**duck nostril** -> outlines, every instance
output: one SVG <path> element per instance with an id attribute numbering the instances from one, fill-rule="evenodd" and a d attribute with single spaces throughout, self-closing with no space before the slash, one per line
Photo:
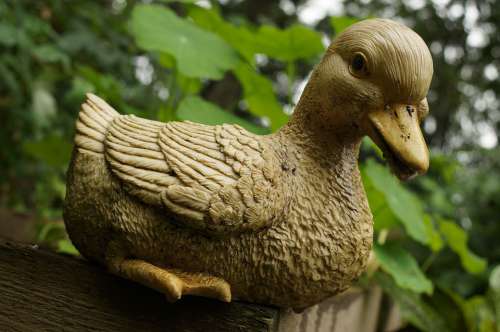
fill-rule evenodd
<path id="1" fill-rule="evenodd" d="M 413 115 L 414 109 L 409 105 L 406 106 L 406 111 L 407 111 L 410 117 L 412 117 L 412 113 Z"/>

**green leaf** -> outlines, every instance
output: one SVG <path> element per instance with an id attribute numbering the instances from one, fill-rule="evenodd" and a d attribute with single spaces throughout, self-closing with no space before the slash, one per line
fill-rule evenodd
<path id="1" fill-rule="evenodd" d="M 427 236 L 429 240 L 428 246 L 430 247 L 432 251 L 437 252 L 441 250 L 442 249 L 444 245 L 443 240 L 440 235 L 436 230 L 432 220 L 431 216 L 427 214 L 425 214 L 423 219 L 427 235 Z"/>
<path id="2" fill-rule="evenodd" d="M 199 92 L 202 87 L 202 82 L 197 78 L 193 78 L 187 77 L 179 73 L 177 73 L 176 78 L 176 82 L 184 94 L 195 94 Z"/>
<path id="3" fill-rule="evenodd" d="M 161 51 L 159 58 L 159 63 L 165 68 L 175 68 L 176 64 L 176 61 L 174 57 L 168 53 L 162 52 Z"/>
<path id="4" fill-rule="evenodd" d="M 500 265 L 497 265 L 491 272 L 489 279 L 489 284 L 490 296 L 492 300 L 494 309 L 496 325 L 496 330 L 500 332 Z"/>
<path id="5" fill-rule="evenodd" d="M 22 95 L 21 81 L 16 78 L 14 70 L 9 68 L 2 60 L 5 60 L 2 58 L 0 58 L 0 77 L 2 77 L 2 82 L 7 89 L 9 89 L 8 92 L 12 94 L 16 99 L 20 100 L 23 98 Z"/>
<path id="6" fill-rule="evenodd" d="M 86 93 L 95 92 L 95 88 L 93 84 L 86 80 L 86 79 L 79 76 L 76 76 L 72 79 L 71 88 L 65 97 L 75 103 L 82 103 L 85 98 Z"/>
<path id="7" fill-rule="evenodd" d="M 217 33 L 219 35 L 245 58 L 249 63 L 253 63 L 254 59 L 254 55 L 257 51 L 256 46 L 256 32 L 252 31 L 248 28 L 244 26 L 236 26 L 226 21 L 213 9 L 209 10 L 201 7 L 194 6 L 189 9 L 189 15 L 195 22 L 198 25 L 204 29 Z"/>
<path id="8" fill-rule="evenodd" d="M 324 47 L 321 41 L 321 35 L 317 32 L 301 25 L 295 25 L 283 30 L 268 25 L 264 25 L 259 28 L 257 36 L 257 43 L 256 47 L 258 53 L 263 53 L 269 56 L 285 62 L 312 57 L 320 54 L 324 51 Z"/>
<path id="9" fill-rule="evenodd" d="M 90 67 L 86 66 L 78 66 L 78 73 L 86 82 L 86 83 L 91 85 L 96 93 L 107 100 L 112 104 L 116 105 L 120 105 L 123 101 L 121 94 L 124 89 L 122 82 L 116 79 L 112 76 L 104 73 L 101 73 Z"/>
<path id="10" fill-rule="evenodd" d="M 197 96 L 188 96 L 181 102 L 177 111 L 177 117 L 181 120 L 186 120 L 211 125 L 218 125 L 226 123 L 231 124 L 237 124 L 252 132 L 259 134 L 264 134 L 268 133 L 266 129 L 253 124 L 243 119 L 223 110 L 216 105 L 206 101 Z"/>
<path id="11" fill-rule="evenodd" d="M 178 120 L 175 110 L 167 105 L 161 105 L 159 109 L 157 110 L 156 115 L 157 120 L 164 122 L 166 122 Z M 193 121 L 195 120 L 190 120 Z"/>
<path id="12" fill-rule="evenodd" d="M 391 174 L 389 170 L 372 159 L 368 159 L 365 164 L 364 168 L 364 172 L 376 189 L 385 196 L 388 206 L 405 228 L 406 232 L 415 240 L 423 244 L 427 244 L 429 240 L 424 222 L 423 209 L 417 197 L 412 193 L 401 185 L 401 183 Z"/>
<path id="13" fill-rule="evenodd" d="M 70 158 L 72 146 L 67 140 L 67 139 L 56 135 L 52 135 L 38 141 L 25 142 L 23 146 L 24 151 L 29 155 L 53 167 L 65 167 L 68 163 Z"/>
<path id="14" fill-rule="evenodd" d="M 384 194 L 376 189 L 369 177 L 365 173 L 365 166 L 361 166 L 361 171 L 364 188 L 368 199 L 369 205 L 373 215 L 374 223 L 374 230 L 379 231 L 385 229 L 390 229 L 394 227 L 399 224 L 399 221 L 393 213 L 388 204 Z"/>
<path id="15" fill-rule="evenodd" d="M 448 332 L 450 331 L 442 317 L 437 313 L 435 309 L 424 301 L 419 294 L 416 294 L 408 290 L 398 287 L 392 278 L 383 272 L 377 271 L 373 276 L 378 285 L 397 303 L 401 313 L 402 318 L 423 331 L 432 332 Z"/>
<path id="16" fill-rule="evenodd" d="M 266 77 L 257 73 L 251 66 L 242 63 L 234 71 L 236 76 L 243 86 L 244 94 L 244 99 L 248 106 L 251 113 L 257 116 L 269 118 L 272 131 L 276 131 L 278 129 L 288 121 L 288 116 L 283 112 L 282 108 L 277 99 L 273 89 L 272 82 Z"/>
<path id="17" fill-rule="evenodd" d="M 156 5 L 138 5 L 133 9 L 131 23 L 131 31 L 138 45 L 146 50 L 164 52 L 172 55 L 176 60 L 179 71 L 189 77 L 220 79 L 226 70 L 234 68 L 239 62 L 237 55 L 233 49 L 220 37 L 210 32 L 201 29 L 191 22 L 179 17 L 168 8 Z"/>
<path id="18" fill-rule="evenodd" d="M 15 26 L 9 24 L 1 23 L 0 24 L 0 44 L 3 45 L 8 46 L 12 46 L 16 44 L 17 42 L 17 37 L 18 33 L 25 33 L 23 32 L 18 32 L 18 28 L 17 30 Z"/>
<path id="19" fill-rule="evenodd" d="M 373 151 L 377 157 L 383 158 L 383 153 L 381 149 L 373 142 L 369 136 L 365 136 L 362 140 L 362 145 L 361 147 L 363 151 L 366 151 L 371 153 Z"/>
<path id="20" fill-rule="evenodd" d="M 468 327 L 468 331 L 479 332 L 497 332 L 496 327 L 494 314 L 485 297 L 483 296 L 477 295 L 468 299 L 464 302 L 463 309 L 467 322 Z"/>
<path id="21" fill-rule="evenodd" d="M 268 25 L 264 25 L 255 31 L 250 27 L 242 26 L 236 26 L 227 22 L 214 10 L 209 10 L 195 7 L 190 10 L 189 15 L 197 24 L 205 29 L 216 32 L 241 54 L 248 62 L 253 63 L 253 56 L 257 53 L 262 53 L 279 60 L 287 62 L 299 59 L 309 58 L 320 54 L 325 50 L 321 40 L 321 34 L 305 26 L 296 24 L 286 29 L 281 29 Z"/>
<path id="22" fill-rule="evenodd" d="M 360 21 L 362 19 L 358 18 L 342 16 L 334 16 L 330 18 L 330 23 L 334 31 L 335 35 L 339 34 L 348 27 L 353 24 Z"/>
<path id="23" fill-rule="evenodd" d="M 489 281 L 489 287 L 494 291 L 499 293 L 500 295 L 500 265 L 496 265 L 492 270 L 490 274 Z"/>
<path id="24" fill-rule="evenodd" d="M 38 81 L 33 87 L 32 94 L 32 106 L 31 108 L 36 128 L 49 127 L 56 116 L 57 112 L 57 103 L 54 97 L 48 89 L 44 86 L 42 81 Z"/>
<path id="25" fill-rule="evenodd" d="M 456 208 L 455 204 L 452 203 L 448 197 L 447 188 L 442 185 L 429 176 L 426 176 L 419 178 L 419 183 L 420 187 L 425 190 L 425 199 L 426 203 L 432 207 L 432 209 L 442 215 L 454 215 Z M 433 167 L 432 171 L 436 171 Z"/>
<path id="26" fill-rule="evenodd" d="M 76 256 L 80 255 L 78 251 L 71 242 L 67 239 L 62 239 L 57 242 L 57 252 L 71 255 Z"/>
<path id="27" fill-rule="evenodd" d="M 459 256 L 464 269 L 473 274 L 477 274 L 483 272 L 487 266 L 486 260 L 478 256 L 469 250 L 467 246 L 468 234 L 454 222 L 441 219 L 439 222 L 439 228 L 449 247 Z"/>
<path id="28" fill-rule="evenodd" d="M 43 62 L 52 63 L 61 63 L 65 68 L 69 68 L 70 60 L 68 56 L 64 53 L 54 46 L 49 44 L 42 45 L 34 47 L 32 50 L 33 55 L 38 59 Z"/>
<path id="29" fill-rule="evenodd" d="M 45 243 L 50 244 L 63 237 L 66 235 L 64 224 L 61 222 L 48 222 L 38 226 L 36 241 L 39 243 Z"/>
<path id="30" fill-rule="evenodd" d="M 424 296 L 425 302 L 431 306 L 439 314 L 441 318 L 446 324 L 449 330 L 454 331 L 463 331 L 466 321 L 462 308 L 463 299 L 455 292 L 448 288 L 444 288 L 436 284 L 435 285 L 434 291 L 431 297 Z"/>
<path id="31" fill-rule="evenodd" d="M 413 256 L 412 256 L 400 246 L 394 243 L 387 243 L 383 245 L 375 244 L 373 250 L 383 270 L 391 275 L 399 286 L 402 288 L 408 289 L 418 293 L 424 292 L 428 294 L 431 294 L 433 290 L 433 284 L 423 273 L 420 269 L 417 262 Z"/>

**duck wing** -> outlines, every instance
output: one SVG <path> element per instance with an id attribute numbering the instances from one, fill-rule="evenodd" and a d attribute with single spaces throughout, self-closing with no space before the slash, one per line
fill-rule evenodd
<path id="1" fill-rule="evenodd" d="M 100 124 L 99 130 L 106 129 L 102 150 L 113 174 L 121 180 L 126 191 L 149 205 L 162 205 L 177 224 L 219 235 L 259 230 L 272 225 L 282 219 L 283 213 L 289 199 L 281 181 L 282 169 L 274 154 L 260 136 L 255 135 L 236 125 L 209 126 L 190 122 L 173 122 L 165 123 L 143 119 L 132 115 L 114 115 L 107 125 Z M 85 120 L 99 114 L 99 108 L 105 108 L 101 99 L 98 103 L 91 102 L 81 111 L 92 108 L 92 112 L 85 113 Z M 92 125 L 92 121 L 86 121 L 86 126 Z"/>

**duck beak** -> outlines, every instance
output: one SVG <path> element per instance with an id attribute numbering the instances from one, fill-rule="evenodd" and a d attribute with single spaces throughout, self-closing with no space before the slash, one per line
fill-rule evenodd
<path id="1" fill-rule="evenodd" d="M 387 105 L 384 110 L 373 111 L 368 114 L 368 134 L 375 143 L 380 147 L 389 163 L 394 173 L 402 180 L 407 180 L 418 174 L 425 173 L 429 166 L 429 152 L 419 125 L 420 121 L 415 107 L 411 105 L 397 104 Z"/>

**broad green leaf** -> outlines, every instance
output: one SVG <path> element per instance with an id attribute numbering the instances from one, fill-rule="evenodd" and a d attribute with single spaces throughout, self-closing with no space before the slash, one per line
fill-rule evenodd
<path id="1" fill-rule="evenodd" d="M 424 176 L 419 179 L 419 184 L 425 191 L 425 199 L 426 203 L 430 205 L 434 210 L 443 215 L 453 215 L 456 209 L 456 206 L 450 200 L 447 193 L 445 188 L 431 177 L 429 176 Z"/>
<path id="2" fill-rule="evenodd" d="M 204 29 L 217 33 L 219 35 L 245 58 L 248 62 L 253 63 L 254 59 L 254 55 L 257 51 L 256 43 L 257 37 L 255 32 L 244 26 L 236 26 L 226 21 L 213 9 L 210 10 L 195 6 L 189 10 L 189 15 L 195 22 L 198 25 Z"/>
<path id="3" fill-rule="evenodd" d="M 57 242 L 57 252 L 71 255 L 76 256 L 80 255 L 78 251 L 71 242 L 67 239 L 62 239 Z"/>
<path id="4" fill-rule="evenodd" d="M 190 21 L 179 17 L 168 8 L 157 5 L 138 5 L 133 9 L 131 23 L 131 31 L 138 45 L 146 50 L 164 52 L 170 54 L 175 58 L 179 71 L 189 77 L 219 79 L 223 77 L 224 72 L 237 66 L 239 60 L 235 51 L 222 39 L 218 36 L 200 28 Z"/>
<path id="5" fill-rule="evenodd" d="M 211 125 L 217 125 L 226 123 L 231 124 L 237 124 L 252 132 L 259 134 L 264 134 L 268 133 L 265 128 L 255 125 L 220 108 L 216 105 L 206 101 L 196 96 L 188 96 L 181 102 L 177 111 L 177 117 L 181 120 L 186 120 Z"/>
<path id="6" fill-rule="evenodd" d="M 272 82 L 266 77 L 257 73 L 251 66 L 242 63 L 235 70 L 235 75 L 242 84 L 244 92 L 244 99 L 248 106 L 251 113 L 257 116 L 266 117 L 270 120 L 271 126 L 271 131 L 275 131 L 288 121 L 288 116 L 283 112 L 282 108 L 277 99 L 273 89 Z"/>
<path id="7" fill-rule="evenodd" d="M 64 224 L 61 222 L 48 222 L 37 226 L 37 233 L 36 240 L 37 242 L 52 243 L 57 240 L 65 236 L 66 232 L 65 231 Z"/>
<path id="8" fill-rule="evenodd" d="M 425 214 L 423 219 L 426 231 L 429 241 L 428 245 L 431 249 L 432 251 L 437 252 L 441 250 L 443 248 L 444 244 L 440 234 L 437 232 L 433 223 L 431 215 Z"/>
<path id="9" fill-rule="evenodd" d="M 397 286 L 392 278 L 383 272 L 378 271 L 374 273 L 374 278 L 379 286 L 397 303 L 401 313 L 402 318 L 421 330 L 429 332 L 451 332 L 447 326 L 445 320 L 437 313 L 435 309 L 423 300 L 420 295 Z"/>
<path id="10" fill-rule="evenodd" d="M 460 163 L 455 159 L 457 158 L 452 158 L 447 154 L 440 153 L 436 151 L 433 151 L 430 162 L 432 171 L 437 171 L 446 183 L 451 183 L 455 178 L 457 170 L 460 168 Z"/>
<path id="11" fill-rule="evenodd" d="M 371 159 L 367 159 L 364 168 L 364 172 L 368 177 L 375 188 L 385 196 L 388 205 L 394 214 L 403 225 L 407 233 L 414 239 L 423 244 L 427 244 L 429 240 L 423 218 L 423 209 L 417 197 L 412 193 L 401 185 L 401 183 L 392 175 L 388 169 Z"/>
<path id="12" fill-rule="evenodd" d="M 39 226 L 37 232 L 37 242 L 46 244 L 51 246 L 55 246 L 58 252 L 73 255 L 79 255 L 79 252 L 67 238 L 67 233 L 66 233 L 64 224 L 61 222 L 48 222 L 50 223 L 45 223 Z"/>
<path id="13" fill-rule="evenodd" d="M 468 327 L 468 331 L 475 332 L 497 332 L 495 320 L 495 316 L 487 300 L 484 296 L 476 295 L 471 298 L 464 301 L 463 309 L 467 322 Z"/>
<path id="14" fill-rule="evenodd" d="M 176 64 L 176 61 L 174 57 L 168 53 L 162 52 L 161 51 L 159 58 L 159 63 L 165 68 L 175 68 Z"/>
<path id="15" fill-rule="evenodd" d="M 54 135 L 52 135 L 38 141 L 25 142 L 23 146 L 25 152 L 29 155 L 53 167 L 65 167 L 69 161 L 72 147 L 66 138 Z"/>
<path id="16" fill-rule="evenodd" d="M 202 83 L 199 78 L 195 78 L 187 77 L 179 73 L 177 73 L 176 78 L 177 85 L 179 86 L 184 94 L 195 94 L 199 92 L 202 87 Z"/>
<path id="17" fill-rule="evenodd" d="M 493 308 L 490 307 L 489 304 L 484 296 L 474 296 L 468 299 L 465 299 L 456 292 L 450 289 L 450 283 L 441 284 L 442 285 L 436 286 L 451 299 L 459 309 L 465 322 L 463 327 L 460 329 L 456 328 L 455 331 L 486 332 L 498 332 L 494 327 L 494 317 Z"/>
<path id="18" fill-rule="evenodd" d="M 226 21 L 215 11 L 195 7 L 191 9 L 189 14 L 198 25 L 204 28 L 217 33 L 223 38 L 241 54 L 248 61 L 252 64 L 254 54 L 258 53 L 262 53 L 279 60 L 287 62 L 307 58 L 318 55 L 324 51 L 324 47 L 321 41 L 321 35 L 317 32 L 301 25 L 296 24 L 286 29 L 281 29 L 268 25 L 263 25 L 259 29 L 254 31 L 251 27 L 241 26 L 236 26 Z"/>
<path id="19" fill-rule="evenodd" d="M 362 141 L 362 146 L 360 147 L 364 150 L 369 151 L 373 151 L 378 157 L 383 158 L 383 153 L 381 149 L 372 141 L 370 137 L 366 136 L 365 136 Z"/>
<path id="20" fill-rule="evenodd" d="M 69 68 L 70 60 L 68 56 L 53 45 L 47 44 L 37 46 L 32 49 L 33 55 L 38 59 L 43 62 L 52 63 L 61 63 L 65 68 Z"/>
<path id="21" fill-rule="evenodd" d="M 295 25 L 283 30 L 268 25 L 264 25 L 259 28 L 257 36 L 257 49 L 258 53 L 263 53 L 273 58 L 283 61 L 294 61 L 298 59 L 303 59 L 318 55 L 324 51 L 324 47 L 321 41 L 321 35 L 317 32 L 301 25 Z"/>
<path id="22" fill-rule="evenodd" d="M 487 266 L 486 260 L 471 252 L 467 246 L 468 235 L 463 229 L 454 222 L 441 219 L 439 222 L 439 228 L 449 247 L 459 256 L 464 269 L 473 274 L 477 274 L 483 272 Z"/>
<path id="23" fill-rule="evenodd" d="M 334 31 L 334 34 L 337 35 L 339 34 L 348 27 L 353 24 L 360 21 L 362 19 L 352 17 L 340 16 L 334 16 L 330 18 L 330 23 Z"/>
<path id="24" fill-rule="evenodd" d="M 156 119 L 163 122 L 166 122 L 178 120 L 175 110 L 167 105 L 161 105 L 159 109 L 156 112 Z"/>
<path id="25" fill-rule="evenodd" d="M 375 188 L 370 179 L 365 173 L 365 167 L 361 166 L 361 171 L 364 188 L 368 199 L 369 205 L 373 215 L 374 223 L 374 230 L 379 231 L 385 229 L 390 229 L 399 224 L 398 220 L 388 205 L 387 201 L 384 194 Z"/>
<path id="26" fill-rule="evenodd" d="M 185 94 L 195 94 L 199 92 L 202 87 L 202 81 L 198 78 L 189 77 L 184 75 L 180 72 L 176 70 L 176 61 L 174 57 L 167 53 L 161 51 L 159 58 L 159 63 L 165 68 L 171 69 L 167 85 L 174 90 L 176 86 Z M 169 94 L 176 93 L 172 91 L 169 91 Z"/>
<path id="27" fill-rule="evenodd" d="M 414 257 L 397 244 L 393 243 L 387 243 L 383 245 L 375 244 L 373 249 L 382 269 L 393 277 L 399 287 L 411 290 L 417 293 L 424 293 L 431 294 L 433 290 L 433 284 L 423 273 L 420 269 L 417 262 Z"/>

